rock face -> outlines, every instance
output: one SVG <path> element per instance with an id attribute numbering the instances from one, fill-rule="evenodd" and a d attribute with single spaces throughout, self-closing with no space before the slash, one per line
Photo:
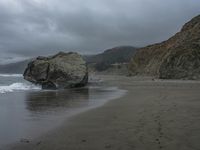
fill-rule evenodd
<path id="1" fill-rule="evenodd" d="M 24 73 L 24 79 L 25 79 L 33 83 L 42 85 L 43 90 L 44 89 L 54 89 L 67 88 L 80 87 L 86 85 L 88 81 L 88 73 L 86 63 L 80 55 L 76 53 L 71 52 L 69 53 L 65 53 L 61 52 L 53 56 L 47 57 L 43 57 L 39 56 L 34 60 L 29 63 Z"/>
<path id="2" fill-rule="evenodd" d="M 152 45 L 139 49 L 132 59 L 129 66 L 130 73 L 133 75 L 139 74 L 140 75 L 148 75 L 155 76 L 160 78 L 169 79 L 200 79 L 200 15 L 199 15 L 183 26 L 182 30 L 168 40 L 161 43 Z"/>

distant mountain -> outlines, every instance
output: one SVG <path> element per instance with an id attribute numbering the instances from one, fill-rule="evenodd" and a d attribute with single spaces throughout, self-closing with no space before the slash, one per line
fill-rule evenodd
<path id="1" fill-rule="evenodd" d="M 17 73 L 22 74 L 24 72 L 25 68 L 30 60 L 29 58 L 29 60 L 19 61 L 21 62 L 12 63 L 8 64 L 0 65 L 0 73 Z"/>
<path id="2" fill-rule="evenodd" d="M 116 63 L 126 63 L 130 61 L 130 60 L 136 52 L 136 48 L 131 46 L 120 46 L 122 47 L 117 47 L 110 49 L 104 51 L 103 53 L 95 55 L 87 56 L 85 56 L 85 59 L 88 64 L 93 66 L 97 71 L 103 71 L 107 69 L 112 65 Z"/>
<path id="3" fill-rule="evenodd" d="M 104 51 L 103 53 L 95 55 L 85 55 L 84 58 L 86 61 L 89 67 L 91 67 L 96 70 L 99 71 L 103 71 L 111 67 L 113 64 L 118 63 L 128 63 L 135 53 L 136 52 L 136 48 L 135 47 L 127 46 L 120 46 L 122 47 L 117 47 L 110 49 Z M 27 65 L 31 60 L 31 59 L 27 60 L 14 63 L 4 65 L 0 65 L 0 73 L 23 73 Z"/>
<path id="4" fill-rule="evenodd" d="M 200 14 L 184 25 L 180 32 L 179 32 L 169 39 L 161 43 L 152 45 L 139 49 L 138 50 L 131 60 L 129 67 L 132 75 L 137 75 L 135 74 L 144 75 L 149 75 L 156 76 L 160 78 L 169 79 L 200 79 Z"/>

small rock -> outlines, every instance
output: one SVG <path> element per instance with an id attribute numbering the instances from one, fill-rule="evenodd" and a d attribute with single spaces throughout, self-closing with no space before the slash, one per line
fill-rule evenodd
<path id="1" fill-rule="evenodd" d="M 39 141 L 39 143 L 38 141 L 36 145 L 40 145 L 41 143 L 41 141 Z"/>
<path id="2" fill-rule="evenodd" d="M 105 146 L 106 150 L 107 149 L 111 148 L 111 146 L 112 145 L 108 144 L 106 145 Z"/>
<path id="3" fill-rule="evenodd" d="M 83 139 L 82 142 L 86 142 L 88 140 Z"/>
<path id="4" fill-rule="evenodd" d="M 26 139 L 21 139 L 20 142 L 23 143 L 30 143 L 30 140 Z"/>

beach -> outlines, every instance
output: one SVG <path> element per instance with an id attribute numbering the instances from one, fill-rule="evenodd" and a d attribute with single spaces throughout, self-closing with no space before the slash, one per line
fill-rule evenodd
<path id="1" fill-rule="evenodd" d="M 200 81 L 168 80 L 156 80 L 149 77 L 136 77 L 114 76 L 103 76 L 98 76 L 105 82 L 107 86 L 116 86 L 120 89 L 127 91 L 122 97 L 111 100 L 101 106 L 93 108 L 73 116 L 69 118 L 58 127 L 47 133 L 30 141 L 22 141 L 4 148 L 11 150 L 101 150 L 105 149 L 114 150 L 157 150 L 161 149 L 166 150 L 196 150 L 200 149 L 200 97 Z"/>

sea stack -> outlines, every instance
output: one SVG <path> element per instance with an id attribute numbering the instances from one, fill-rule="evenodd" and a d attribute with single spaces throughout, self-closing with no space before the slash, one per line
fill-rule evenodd
<path id="1" fill-rule="evenodd" d="M 68 88 L 81 87 L 86 85 L 88 81 L 88 70 L 86 64 L 81 55 L 77 54 L 79 53 L 69 52 L 70 53 L 59 52 L 59 53 L 53 56 L 46 57 L 40 56 L 38 57 L 34 60 L 30 62 L 25 70 L 23 75 L 25 80 L 27 80 L 35 84 L 37 84 L 41 85 L 43 89 L 63 89 Z"/>

